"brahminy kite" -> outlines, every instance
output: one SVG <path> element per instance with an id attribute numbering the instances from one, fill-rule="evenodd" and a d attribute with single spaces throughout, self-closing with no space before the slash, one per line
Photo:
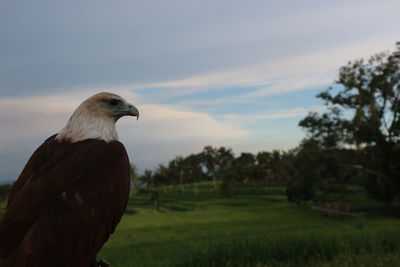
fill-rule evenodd
<path id="1" fill-rule="evenodd" d="M 32 155 L 14 185 L 8 201 L 6 210 L 1 219 L 0 226 L 0 266 L 31 267 L 76 267 L 107 266 L 107 262 L 96 259 L 96 255 L 119 223 L 127 205 L 130 188 L 130 165 L 128 156 L 123 144 L 118 139 L 115 124 L 123 115 L 140 117 L 138 109 L 118 95 L 107 93 L 99 93 L 87 99 L 77 108 L 64 128 L 58 133 L 48 138 Z"/>

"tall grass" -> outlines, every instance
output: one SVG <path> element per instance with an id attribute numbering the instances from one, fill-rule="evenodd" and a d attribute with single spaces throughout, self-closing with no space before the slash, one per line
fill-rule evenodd
<path id="1" fill-rule="evenodd" d="M 260 267 L 283 266 L 287 267 L 298 266 L 326 267 L 337 266 L 375 266 L 400 266 L 400 222 L 396 217 L 366 216 L 331 218 L 310 209 L 312 204 L 298 206 L 287 202 L 286 197 L 279 192 L 279 185 L 265 185 L 266 190 L 277 190 L 271 194 L 265 190 L 263 194 L 251 194 L 247 191 L 252 190 L 252 186 L 239 188 L 247 193 L 242 195 L 220 196 L 209 190 L 210 186 L 206 182 L 198 185 L 198 196 L 186 190 L 184 194 L 176 188 L 167 188 L 165 193 L 160 194 L 160 209 L 155 209 L 149 195 L 143 194 L 136 195 L 129 201 L 128 210 L 117 229 L 98 256 L 107 260 L 115 267 L 146 266 L 154 267 L 213 266 L 251 266 Z M 365 203 L 366 197 L 355 195 L 358 203 Z"/>
<path id="2" fill-rule="evenodd" d="M 191 253 L 173 266 L 177 267 L 192 266 L 204 267 L 208 266 L 212 267 L 229 266 L 309 266 L 317 263 L 319 264 L 333 262 L 338 258 L 342 258 L 342 262 L 357 255 L 365 255 L 369 254 L 384 255 L 392 255 L 400 252 L 400 233 L 385 230 L 365 235 L 358 233 L 343 236 L 307 234 L 301 235 L 286 235 L 273 238 L 266 236 L 247 238 L 242 237 L 229 240 L 212 241 L 208 246 L 194 246 Z"/>

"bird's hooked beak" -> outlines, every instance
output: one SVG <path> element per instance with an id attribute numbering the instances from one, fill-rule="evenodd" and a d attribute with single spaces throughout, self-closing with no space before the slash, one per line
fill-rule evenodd
<path id="1" fill-rule="evenodd" d="M 139 111 L 136 107 L 131 104 L 128 104 L 128 114 L 126 115 L 135 116 L 137 117 L 137 121 L 139 118 Z"/>

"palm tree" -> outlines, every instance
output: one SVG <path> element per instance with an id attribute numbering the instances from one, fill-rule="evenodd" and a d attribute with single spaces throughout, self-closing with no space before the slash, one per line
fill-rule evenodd
<path id="1" fill-rule="evenodd" d="M 171 176 L 176 177 L 177 177 L 179 181 L 182 194 L 186 193 L 185 192 L 184 181 L 184 169 L 183 171 L 184 165 L 184 160 L 182 156 L 176 156 L 175 159 L 174 159 L 170 161 L 168 166 L 169 170 Z"/>
<path id="2" fill-rule="evenodd" d="M 156 188 L 157 186 L 157 191 L 160 191 L 160 188 L 162 188 L 164 193 L 166 192 L 166 185 L 171 182 L 169 173 L 169 169 L 168 168 L 161 164 L 159 164 L 155 172 L 154 177 L 154 181 Z"/>
<path id="3" fill-rule="evenodd" d="M 141 185 L 145 184 L 146 186 L 146 191 L 149 192 L 149 191 L 154 184 L 153 173 L 151 170 L 145 169 L 144 174 L 139 177 L 139 179 L 141 183 Z"/>

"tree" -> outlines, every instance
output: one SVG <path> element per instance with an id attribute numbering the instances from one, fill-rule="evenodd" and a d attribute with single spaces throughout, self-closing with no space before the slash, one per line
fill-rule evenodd
<path id="1" fill-rule="evenodd" d="M 238 175 L 234 172 L 233 165 L 235 157 L 232 150 L 228 148 L 223 147 L 219 147 L 217 151 L 216 160 L 217 164 L 216 172 L 215 174 L 218 180 L 222 181 L 219 186 L 218 191 L 219 192 L 227 194 L 231 194 L 233 189 L 233 183 Z"/>
<path id="2" fill-rule="evenodd" d="M 171 183 L 169 169 L 165 166 L 161 164 L 159 164 L 153 176 L 154 184 L 156 187 L 158 192 L 160 192 L 161 187 L 162 188 L 165 194 L 166 189 L 165 188 L 166 185 Z"/>
<path id="3" fill-rule="evenodd" d="M 217 160 L 217 149 L 210 146 L 206 146 L 201 153 L 201 157 L 204 165 L 207 171 L 207 175 L 212 178 L 214 192 L 217 192 L 217 188 L 216 173 L 218 163 Z"/>
<path id="4" fill-rule="evenodd" d="M 176 156 L 174 159 L 169 162 L 168 167 L 169 171 L 171 176 L 176 177 L 179 181 L 182 194 L 186 193 L 185 192 L 185 188 L 183 184 L 184 182 L 184 161 L 183 157 L 179 156 Z"/>
<path id="5" fill-rule="evenodd" d="M 146 187 L 146 191 L 149 192 L 149 191 L 153 185 L 154 181 L 153 176 L 153 172 L 151 170 L 145 169 L 143 175 L 139 176 L 139 179 L 141 183 L 141 185 L 145 185 Z"/>
<path id="6" fill-rule="evenodd" d="M 254 180 L 257 175 L 257 172 L 256 159 L 254 155 L 250 153 L 241 153 L 241 155 L 234 160 L 234 164 L 233 165 L 235 172 L 237 178 L 236 179 L 243 183 L 252 180 Z"/>
<path id="7" fill-rule="evenodd" d="M 218 193 L 220 191 L 227 191 L 230 186 L 233 179 L 234 173 L 232 167 L 233 167 L 234 155 L 231 149 L 223 147 L 215 148 L 210 146 L 206 146 L 203 150 L 201 154 L 199 155 L 204 167 L 205 167 L 207 174 L 213 182 L 213 188 L 215 193 Z M 217 181 L 221 182 L 218 187 Z"/>
<path id="8" fill-rule="evenodd" d="M 291 163 L 287 168 L 288 177 L 287 180 L 287 188 L 286 192 L 289 201 L 299 203 L 297 204 L 311 200 L 315 202 L 328 202 L 342 200 L 349 192 L 346 187 L 350 179 L 354 174 L 354 168 L 348 163 L 352 156 L 351 150 L 334 148 L 327 149 L 322 147 L 314 140 L 309 140 L 305 139 L 292 153 L 291 158 Z"/>
<path id="9" fill-rule="evenodd" d="M 149 199 L 153 202 L 154 210 L 159 211 L 160 209 L 160 201 L 161 203 L 160 196 L 161 187 L 163 190 L 165 194 L 166 189 L 165 187 L 169 181 L 168 168 L 161 164 L 159 164 L 154 174 L 150 176 L 152 181 L 151 180 L 152 186 L 150 187 L 151 199 Z M 150 175 L 152 173 L 146 173 Z"/>
<path id="10" fill-rule="evenodd" d="M 198 183 L 201 179 L 203 175 L 202 168 L 202 164 L 201 155 L 199 154 L 192 154 L 190 155 L 184 159 L 183 163 L 184 167 L 184 174 L 187 180 L 193 183 L 194 194 L 198 196 Z"/>
<path id="11" fill-rule="evenodd" d="M 284 153 L 280 151 L 276 150 L 275 150 L 271 152 L 262 151 L 264 152 L 259 152 L 256 157 L 257 161 L 257 165 L 260 173 L 257 175 L 259 175 L 266 180 L 270 180 L 281 181 L 285 179 L 285 175 L 284 173 L 285 169 L 283 165 L 282 166 L 283 161 L 282 158 Z"/>
<path id="12" fill-rule="evenodd" d="M 351 147 L 358 151 L 357 166 L 363 173 L 366 188 L 370 197 L 385 201 L 391 201 L 400 196 L 400 169 L 399 165 L 400 159 L 400 48 L 400 42 L 397 42 L 395 51 L 391 53 L 387 52 L 378 54 L 366 61 L 362 59 L 353 61 L 340 68 L 336 86 L 329 88 L 316 96 L 324 101 L 328 111 L 322 114 L 312 113 L 300 122 L 300 126 L 306 129 L 308 133 L 308 137 L 326 148 Z"/>

